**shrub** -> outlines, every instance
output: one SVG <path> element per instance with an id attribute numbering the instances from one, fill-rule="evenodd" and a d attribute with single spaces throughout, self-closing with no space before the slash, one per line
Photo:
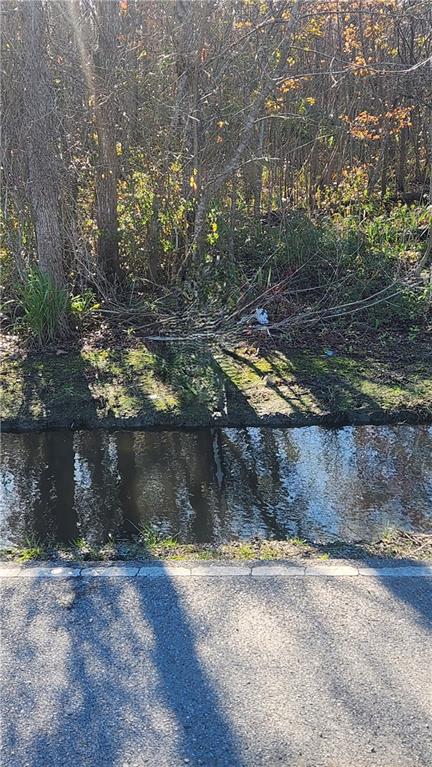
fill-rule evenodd
<path id="1" fill-rule="evenodd" d="M 100 307 L 100 303 L 98 303 L 94 292 L 89 288 L 82 293 L 71 296 L 70 305 L 71 312 L 75 319 L 82 323 L 92 318 L 94 314 Z"/>
<path id="2" fill-rule="evenodd" d="M 50 276 L 43 273 L 36 269 L 32 269 L 28 274 L 26 281 L 20 290 L 20 301 L 23 312 L 23 323 L 27 331 L 35 338 L 39 345 L 50 343 L 64 336 L 67 330 L 67 319 L 69 304 L 67 290 L 57 287 Z"/>
<path id="3" fill-rule="evenodd" d="M 423 222 L 423 208 L 410 209 L 406 206 L 400 206 L 389 214 L 375 208 L 362 219 L 353 214 L 337 215 L 320 214 L 313 219 L 303 211 L 293 210 L 269 215 L 260 222 L 243 212 L 238 212 L 235 230 L 229 229 L 222 217 L 218 241 L 210 251 L 214 260 L 207 268 L 207 277 L 199 282 L 202 298 L 206 305 L 219 304 L 229 311 L 239 302 L 259 301 L 265 290 L 267 305 L 272 320 L 277 321 L 305 306 L 309 308 L 329 309 L 356 303 L 371 298 L 371 302 L 358 317 L 362 322 L 366 319 L 373 326 L 398 322 L 408 325 L 414 321 L 422 321 L 430 308 L 430 289 L 422 289 L 406 280 L 412 265 L 420 259 L 422 246 L 417 234 Z M 335 312 L 335 323 L 346 323 L 348 316 Z M 372 297 L 378 294 L 380 299 L 374 304 Z"/>

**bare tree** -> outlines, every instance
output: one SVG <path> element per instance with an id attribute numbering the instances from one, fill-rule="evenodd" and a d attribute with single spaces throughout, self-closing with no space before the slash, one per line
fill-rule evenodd
<path id="1" fill-rule="evenodd" d="M 236 225 L 246 217 L 260 218 L 290 205 L 317 213 L 350 204 L 361 188 L 366 196 L 424 201 L 430 189 L 430 104 L 432 96 L 429 61 L 432 55 L 432 9 L 429 0 L 274 0 L 262 3 L 237 0 L 64 0 L 4 1 L 2 38 L 4 107 L 3 208 L 16 271 L 21 275 L 36 249 L 39 268 L 62 286 L 67 272 L 75 275 L 81 268 L 74 249 L 65 267 L 64 244 L 71 218 L 87 259 L 85 273 L 92 278 L 101 273 L 112 283 L 119 281 L 121 260 L 126 275 L 149 288 L 147 280 L 160 285 L 210 272 L 216 262 L 236 259 Z M 223 221 L 229 246 L 217 252 L 217 221 Z"/>
<path id="2" fill-rule="evenodd" d="M 119 260 L 117 198 L 118 167 L 116 149 L 116 77 L 119 18 L 119 6 L 117 0 L 110 1 L 98 0 L 96 5 L 97 13 L 97 46 L 94 56 L 94 115 L 98 146 L 98 158 L 96 170 L 96 194 L 97 204 L 96 213 L 99 232 L 98 245 L 98 253 L 101 267 L 106 277 L 111 280 L 119 276 Z"/>
<path id="3" fill-rule="evenodd" d="M 23 81 L 26 125 L 26 149 L 28 168 L 28 193 L 32 207 L 36 236 L 38 265 L 41 271 L 50 276 L 58 287 L 63 286 L 65 279 L 62 249 L 62 226 L 60 212 L 61 187 L 60 182 L 60 141 L 56 97 L 49 66 L 48 55 L 48 37 L 46 5 L 41 0 L 21 5 L 21 14 L 23 49 Z"/>

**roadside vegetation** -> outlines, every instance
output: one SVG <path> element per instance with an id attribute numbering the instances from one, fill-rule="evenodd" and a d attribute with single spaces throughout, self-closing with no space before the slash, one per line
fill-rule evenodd
<path id="1" fill-rule="evenodd" d="M 74 541 L 68 546 L 60 545 L 54 542 L 42 544 L 38 541 L 27 540 L 24 547 L 0 549 L 0 561 L 12 561 L 23 564 L 39 561 L 131 561 L 138 562 L 151 560 L 155 561 L 181 562 L 201 560 L 208 561 L 259 561 L 292 560 L 298 561 L 367 560 L 399 561 L 403 560 L 432 562 L 432 535 L 423 533 L 408 533 L 390 529 L 381 539 L 371 543 L 338 541 L 322 544 L 294 537 L 283 540 L 254 539 L 249 541 L 235 541 L 223 544 L 181 544 L 173 537 L 166 538 L 150 528 L 145 528 L 130 540 L 111 540 L 107 543 L 99 546 L 81 539 Z"/>

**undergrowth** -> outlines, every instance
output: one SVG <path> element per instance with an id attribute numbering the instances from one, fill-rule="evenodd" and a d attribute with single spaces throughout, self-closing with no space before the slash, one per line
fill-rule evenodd
<path id="1" fill-rule="evenodd" d="M 425 271 L 423 278 L 415 274 L 415 267 L 422 258 L 431 221 L 430 209 L 425 206 L 396 205 L 389 211 L 377 201 L 364 204 L 361 210 L 339 207 L 337 212 L 322 210 L 312 217 L 302 210 L 273 211 L 260 219 L 239 208 L 234 225 L 224 210 L 212 210 L 206 256 L 203 262 L 190 264 L 180 280 L 172 276 L 163 260 L 158 281 L 150 282 L 142 278 L 142 264 L 135 270 L 135 261 L 124 253 L 127 272 L 117 292 L 108 293 L 99 283 L 83 288 L 81 293 L 56 287 L 51 279 L 32 267 L 24 284 L 6 286 L 12 297 L 5 305 L 5 318 L 42 346 L 63 338 L 69 331 L 79 335 L 100 327 L 101 320 L 114 326 L 123 325 L 132 335 L 136 331 L 185 338 L 214 339 L 222 336 L 244 338 L 262 332 L 254 315 L 256 307 L 265 307 L 271 332 L 294 337 L 306 327 L 324 323 L 341 328 L 358 319 L 372 329 L 402 325 L 415 335 L 431 320 L 431 284 Z M 192 374 L 190 380 L 191 397 L 197 394 Z M 4 269 L 4 273 L 12 280 L 13 270 Z M 188 358 L 182 367 L 191 366 Z"/>
<path id="2" fill-rule="evenodd" d="M 40 346 L 50 343 L 54 340 L 66 334 L 68 323 L 67 315 L 69 306 L 68 292 L 62 288 L 58 288 L 50 276 L 43 273 L 36 269 L 31 269 L 28 274 L 25 283 L 19 287 L 18 295 L 23 314 L 20 321 L 26 332 L 35 339 Z"/>

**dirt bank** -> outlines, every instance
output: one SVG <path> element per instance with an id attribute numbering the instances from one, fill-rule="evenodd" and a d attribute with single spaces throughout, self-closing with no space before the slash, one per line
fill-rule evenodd
<path id="1" fill-rule="evenodd" d="M 85 347 L 79 351 L 54 350 L 44 354 L 27 354 L 18 352 L 4 356 L 1 374 L 1 409 L 4 432 L 65 428 L 88 429 L 191 428 L 209 426 L 297 426 L 319 424 L 332 426 L 352 424 L 403 422 L 427 422 L 432 420 L 432 351 L 429 345 L 405 345 L 391 352 L 384 342 L 368 352 L 358 349 L 271 349 L 259 351 L 245 347 L 234 349 L 205 349 L 159 346 L 155 349 L 141 343 L 114 349 Z"/>

